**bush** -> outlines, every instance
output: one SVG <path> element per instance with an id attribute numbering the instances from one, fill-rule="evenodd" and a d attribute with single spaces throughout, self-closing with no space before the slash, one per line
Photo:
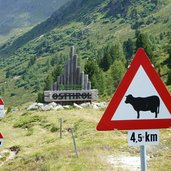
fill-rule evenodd
<path id="1" fill-rule="evenodd" d="M 143 19 L 142 21 L 137 21 L 130 27 L 133 29 L 138 29 L 141 25 L 145 24 L 144 23 Z"/>
<path id="2" fill-rule="evenodd" d="M 44 94 L 42 93 L 38 93 L 37 102 L 42 103 L 44 103 Z"/>
<path id="3" fill-rule="evenodd" d="M 16 96 L 16 93 L 11 93 L 10 95 L 11 97 Z"/>
<path id="4" fill-rule="evenodd" d="M 24 116 L 20 119 L 14 123 L 13 127 L 16 128 L 31 128 L 32 127 L 34 122 L 40 122 L 41 121 L 41 117 L 37 116 L 33 116 L 27 115 L 28 116 Z"/>
<path id="5" fill-rule="evenodd" d="M 16 145 L 14 146 L 13 146 L 9 148 L 10 150 L 15 152 L 17 154 L 21 149 L 19 148 L 21 147 Z"/>
<path id="6" fill-rule="evenodd" d="M 7 114 L 11 112 L 12 111 L 12 107 L 8 107 L 6 114 L 7 112 Z"/>
<path id="7" fill-rule="evenodd" d="M 33 133 L 33 128 L 29 128 L 27 133 L 26 136 L 31 136 Z"/>
<path id="8" fill-rule="evenodd" d="M 53 125 L 50 130 L 52 132 L 56 132 L 60 129 L 58 128 L 54 125 Z"/>

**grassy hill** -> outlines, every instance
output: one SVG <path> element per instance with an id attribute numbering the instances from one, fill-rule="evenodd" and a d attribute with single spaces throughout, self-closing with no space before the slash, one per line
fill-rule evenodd
<path id="1" fill-rule="evenodd" d="M 170 9 L 171 5 L 171 0 L 164 1 L 160 0 L 153 1 L 149 0 L 136 1 L 132 0 L 128 1 L 124 0 L 121 1 L 101 0 L 92 1 L 78 0 L 73 1 L 56 12 L 49 18 L 35 27 L 30 31 L 26 33 L 14 40 L 5 44 L 0 48 L 1 62 L 0 68 L 1 76 L 0 92 L 7 104 L 16 105 L 35 99 L 37 92 L 42 91 L 44 86 L 46 77 L 55 69 L 56 65 L 63 65 L 69 53 L 70 46 L 74 45 L 79 56 L 81 65 L 84 66 L 87 59 L 101 59 L 100 50 L 105 48 L 108 45 L 118 46 L 122 49 L 123 43 L 130 38 L 135 45 L 137 30 L 147 35 L 149 42 L 149 47 L 151 47 L 155 55 L 155 66 L 161 75 L 166 75 L 162 78 L 165 82 L 167 81 L 166 77 L 169 70 L 167 66 L 162 63 L 170 56 L 166 48 L 169 46 L 169 39 L 171 23 L 170 20 L 171 13 Z M 34 60 L 31 66 L 30 61 Z M 134 45 L 134 55 L 136 50 Z"/>
<path id="2" fill-rule="evenodd" d="M 53 171 L 60 170 L 68 170 L 72 171 L 76 170 L 83 171 L 92 170 L 90 171 L 108 170 L 112 171 L 119 170 L 126 170 L 121 164 L 119 168 L 109 162 L 109 158 L 114 157 L 135 157 L 139 158 L 139 147 L 128 147 L 127 138 L 127 131 L 97 132 L 95 128 L 104 110 L 84 109 L 73 109 L 58 111 L 51 111 L 47 112 L 37 111 L 25 111 L 24 106 L 20 106 L 19 110 L 9 114 L 0 121 L 1 132 L 4 136 L 4 142 L 3 147 L 0 148 L 0 154 L 1 156 L 4 149 L 11 149 L 17 152 L 14 159 L 6 161 L 11 153 L 6 152 L 0 160 L 1 170 L 14 170 L 18 171 L 23 170 L 41 170 L 49 170 Z M 147 147 L 147 154 L 150 158 L 148 160 L 148 171 L 168 171 L 171 167 L 170 158 L 171 150 L 170 136 L 171 130 L 161 130 L 160 139 L 160 146 L 151 146 Z M 66 130 L 73 127 L 79 156 L 79 159 L 75 156 L 71 133 Z M 59 118 L 63 118 L 63 139 L 59 138 Z"/>
<path id="3" fill-rule="evenodd" d="M 83 69 L 89 61 L 93 63 L 93 72 L 98 73 L 97 77 L 91 77 L 92 81 L 97 82 L 94 86 L 106 89 L 111 86 L 110 92 L 105 91 L 101 94 L 100 99 L 109 99 L 130 62 L 136 51 L 136 44 L 139 34 L 145 40 L 152 51 L 154 64 L 161 77 L 165 83 L 168 81 L 167 77 L 170 70 L 166 61 L 171 53 L 168 50 L 170 45 L 171 11 L 171 0 L 105 0 L 74 0 L 56 12 L 49 18 L 18 38 L 14 37 L 0 47 L 0 94 L 5 102 L 5 106 L 8 111 L 5 117 L 0 120 L 0 124 L 1 132 L 4 136 L 4 143 L 0 150 L 0 170 L 10 171 L 13 170 L 20 171 L 27 170 L 54 171 L 58 170 L 65 171 L 85 171 L 89 170 L 94 171 L 104 170 L 108 171 L 123 170 L 131 170 L 132 168 L 125 166 L 116 159 L 120 158 L 126 160 L 135 157 L 139 158 L 139 147 L 128 147 L 127 138 L 127 131 L 117 131 L 97 132 L 96 127 L 105 109 L 93 109 L 89 108 L 79 109 L 72 108 L 58 111 L 27 111 L 26 108 L 30 102 L 35 101 L 39 92 L 42 92 L 46 84 L 46 80 L 56 73 L 61 66 L 63 66 L 69 54 L 70 46 L 74 45 L 79 57 L 80 63 Z M 151 146 L 147 147 L 148 162 L 148 171 L 168 171 L 171 167 L 171 143 L 170 139 L 171 129 L 160 130 L 160 142 L 159 146 Z M 68 128 L 73 128 L 79 155 L 78 159 L 75 155 L 71 134 Z M 59 139 L 59 119 L 63 117 L 63 138 Z M 124 45 L 129 43 L 133 46 L 132 54 L 129 54 Z M 101 65 L 105 63 L 106 59 L 110 59 L 110 66 L 105 70 Z M 98 82 L 102 77 L 104 81 Z M 10 111 L 12 105 L 12 111 Z"/>
<path id="4" fill-rule="evenodd" d="M 60 1 L 62 0 L 48 1 L 48 3 L 44 0 L 33 1 L 33 0 L 21 0 L 14 2 L 16 3 L 11 3 L 11 1 L 9 0 L 5 0 L 7 1 L 0 0 L 0 16 L 1 14 L 0 23 L 1 23 L 0 30 L 0 35 L 8 34 L 11 30 L 15 28 L 19 28 L 23 27 L 32 26 L 44 20 L 48 17 L 55 11 L 67 2 L 67 0 Z"/>

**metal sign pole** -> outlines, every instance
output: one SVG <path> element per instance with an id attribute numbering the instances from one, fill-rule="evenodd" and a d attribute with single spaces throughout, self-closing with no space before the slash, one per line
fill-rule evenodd
<path id="1" fill-rule="evenodd" d="M 146 146 L 142 145 L 144 146 L 140 146 L 140 150 L 141 160 L 141 171 L 147 171 L 147 167 L 146 158 Z"/>

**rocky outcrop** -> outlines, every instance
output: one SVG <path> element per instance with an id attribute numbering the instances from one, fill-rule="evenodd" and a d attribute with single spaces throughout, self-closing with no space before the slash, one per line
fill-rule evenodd
<path id="1" fill-rule="evenodd" d="M 107 103 L 105 102 L 97 102 L 87 103 L 83 103 L 79 105 L 75 103 L 74 102 L 73 106 L 67 105 L 63 106 L 54 102 L 48 104 L 38 103 L 33 103 L 27 107 L 27 110 L 36 110 L 45 111 L 56 110 L 60 110 L 74 108 L 78 109 L 89 108 L 96 109 L 105 108 L 107 107 Z"/>
<path id="2" fill-rule="evenodd" d="M 61 110 L 65 108 L 59 104 L 57 104 L 54 102 L 48 104 L 38 103 L 34 103 L 29 106 L 28 106 L 27 110 L 40 110 L 44 111 L 57 110 Z"/>

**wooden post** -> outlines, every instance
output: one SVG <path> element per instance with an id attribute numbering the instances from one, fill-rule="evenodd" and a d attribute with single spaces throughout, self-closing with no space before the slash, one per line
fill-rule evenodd
<path id="1" fill-rule="evenodd" d="M 73 57 L 74 55 L 74 46 L 71 46 L 70 51 L 70 57 Z"/>
<path id="2" fill-rule="evenodd" d="M 67 64 L 68 66 L 68 61 L 67 61 L 64 68 L 64 85 L 68 84 L 67 83 L 68 76 L 67 74 L 68 70 L 67 72 L 68 67 Z"/>
<path id="3" fill-rule="evenodd" d="M 62 126 L 63 120 L 64 119 L 60 118 L 60 139 L 62 139 Z"/>
<path id="4" fill-rule="evenodd" d="M 74 146 L 75 154 L 76 152 L 76 156 L 78 159 L 78 151 L 76 145 L 75 137 L 74 136 L 74 132 L 72 128 L 69 128 L 70 133 L 71 132 Z"/>
<path id="5" fill-rule="evenodd" d="M 56 81 L 53 85 L 53 90 L 57 90 L 57 83 Z"/>
<path id="6" fill-rule="evenodd" d="M 82 90 L 84 90 L 84 72 L 81 72 L 81 82 Z"/>
<path id="7" fill-rule="evenodd" d="M 84 90 L 87 90 L 88 86 L 88 75 L 86 73 L 84 76 Z"/>
<path id="8" fill-rule="evenodd" d="M 59 75 L 57 79 L 58 85 L 58 90 L 60 90 L 60 84 L 61 84 L 60 80 L 61 80 Z"/>
<path id="9" fill-rule="evenodd" d="M 74 55 L 73 62 L 73 83 L 75 86 L 77 79 L 76 81 L 77 77 L 77 61 L 78 63 L 77 59 L 78 61 L 78 56 L 76 55 Z"/>
<path id="10" fill-rule="evenodd" d="M 91 83 L 92 82 L 88 81 L 88 90 L 91 90 Z"/>
<path id="11" fill-rule="evenodd" d="M 70 62 L 68 58 L 67 67 L 67 84 L 69 90 L 70 78 Z"/>
<path id="12" fill-rule="evenodd" d="M 59 83 L 57 81 L 57 86 L 56 90 L 59 90 Z"/>
<path id="13" fill-rule="evenodd" d="M 64 86 L 64 75 L 61 75 L 62 86 L 63 84 Z"/>
<path id="14" fill-rule="evenodd" d="M 81 76 L 81 69 L 78 65 L 77 70 L 76 83 L 77 84 L 81 84 L 81 79 L 80 81 L 81 77 L 80 74 Z"/>
<path id="15" fill-rule="evenodd" d="M 70 55 L 70 85 L 73 85 L 73 64 L 74 52 L 74 48 L 72 45 Z"/>

